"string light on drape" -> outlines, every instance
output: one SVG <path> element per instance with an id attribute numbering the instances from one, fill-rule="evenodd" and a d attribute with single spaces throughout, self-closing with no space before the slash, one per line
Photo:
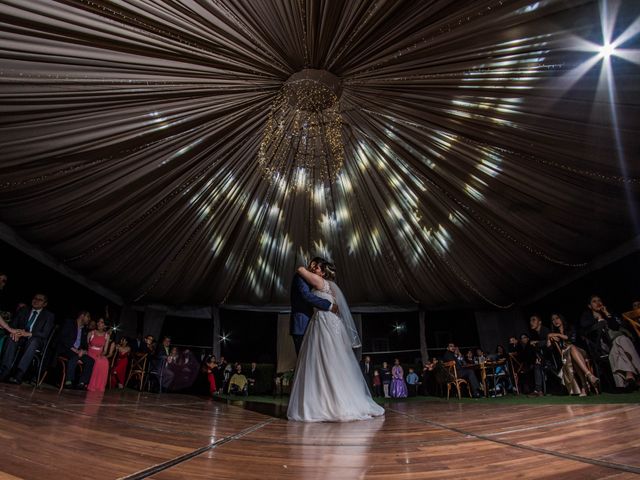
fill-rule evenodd
<path id="1" fill-rule="evenodd" d="M 130 301 L 202 304 L 287 305 L 289 278 L 300 260 L 298 252 L 330 256 L 338 266 L 340 285 L 352 305 L 421 304 L 428 307 L 482 305 L 505 306 L 638 235 L 640 172 L 634 159 L 640 130 L 638 91 L 639 2 L 572 0 L 565 2 L 482 0 L 467 2 L 397 0 L 393 2 L 293 1 L 276 2 L 124 2 L 45 0 L 30 2 L 0 1 L 3 35 L 0 101 L 6 114 L 0 125 L 0 221 L 68 266 L 118 291 Z"/>
<path id="2" fill-rule="evenodd" d="M 272 105 L 258 153 L 258 162 L 266 178 L 273 182 L 286 182 L 287 188 L 309 191 L 317 183 L 335 182 L 344 162 L 344 149 L 342 135 L 342 118 L 339 107 L 340 80 L 327 71 L 306 69 L 291 76 L 278 93 Z"/>

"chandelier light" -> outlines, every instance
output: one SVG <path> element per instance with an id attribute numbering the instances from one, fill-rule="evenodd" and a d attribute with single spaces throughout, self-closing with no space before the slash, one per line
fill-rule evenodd
<path id="1" fill-rule="evenodd" d="M 342 119 L 339 106 L 340 82 L 336 76 L 324 70 L 305 69 L 292 75 L 284 84 L 273 102 L 258 153 L 258 162 L 266 178 L 273 182 L 283 182 L 289 188 L 296 188 L 308 191 L 317 183 L 334 182 L 344 163 L 344 150 L 342 138 Z"/>

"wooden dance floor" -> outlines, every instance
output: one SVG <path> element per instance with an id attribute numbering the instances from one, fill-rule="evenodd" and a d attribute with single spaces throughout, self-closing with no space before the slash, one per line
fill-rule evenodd
<path id="1" fill-rule="evenodd" d="M 59 395 L 54 390 L 1 384 L 0 389 L 0 478 L 53 479 L 266 479 L 457 479 L 498 475 L 503 478 L 622 479 L 640 477 L 640 404 L 592 405 L 500 405 L 486 400 L 475 403 L 419 402 L 389 403 L 386 418 L 342 424 L 302 424 L 222 402 L 175 394 L 141 394 L 131 391 L 107 391 L 103 396 L 68 390 Z"/>

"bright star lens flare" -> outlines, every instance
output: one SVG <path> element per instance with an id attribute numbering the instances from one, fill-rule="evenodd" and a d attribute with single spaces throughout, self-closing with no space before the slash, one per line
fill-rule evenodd
<path id="1" fill-rule="evenodd" d="M 615 47 L 611 44 L 605 44 L 607 45 L 603 45 L 600 49 L 600 54 L 603 58 L 608 59 L 614 52 L 615 51 Z"/>

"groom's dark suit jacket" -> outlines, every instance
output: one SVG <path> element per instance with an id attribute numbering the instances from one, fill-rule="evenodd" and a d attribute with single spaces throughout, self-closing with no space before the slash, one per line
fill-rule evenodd
<path id="1" fill-rule="evenodd" d="M 290 335 L 304 335 L 309 321 L 313 313 L 314 307 L 320 310 L 329 310 L 331 306 L 331 302 L 315 295 L 311 292 L 311 288 L 299 274 L 296 274 L 293 279 L 291 289 L 291 304 Z"/>

